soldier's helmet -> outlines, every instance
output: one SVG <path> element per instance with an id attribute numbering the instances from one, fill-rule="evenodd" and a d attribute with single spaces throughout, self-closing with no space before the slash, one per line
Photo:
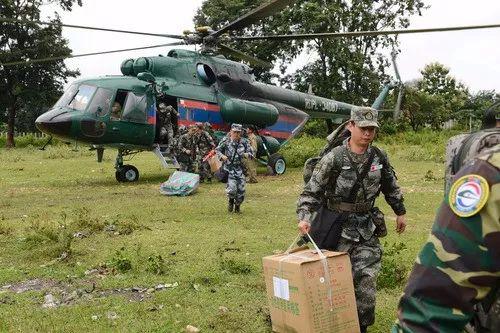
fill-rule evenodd
<path id="1" fill-rule="evenodd" d="M 204 125 L 205 129 L 212 129 L 212 126 L 210 122 L 205 122 Z"/>
<path id="2" fill-rule="evenodd" d="M 351 116 L 350 120 L 355 122 L 358 127 L 380 127 L 377 121 L 378 117 L 378 112 L 376 109 L 369 107 L 355 107 L 351 109 Z"/>

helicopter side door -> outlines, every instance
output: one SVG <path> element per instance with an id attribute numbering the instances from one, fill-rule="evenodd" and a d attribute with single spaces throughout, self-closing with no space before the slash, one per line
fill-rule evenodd
<path id="1" fill-rule="evenodd" d="M 155 135 L 156 113 L 156 103 L 154 95 L 149 93 L 136 92 L 122 89 L 118 89 L 111 107 L 109 118 L 108 142 L 115 144 L 127 144 L 137 146 L 152 146 Z"/>

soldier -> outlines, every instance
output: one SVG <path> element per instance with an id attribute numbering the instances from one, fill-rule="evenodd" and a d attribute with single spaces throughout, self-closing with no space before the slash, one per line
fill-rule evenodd
<path id="1" fill-rule="evenodd" d="M 204 157 L 216 146 L 211 136 L 204 129 L 203 123 L 199 122 L 196 125 L 196 131 L 194 135 L 193 139 L 195 150 L 195 159 L 196 167 L 197 171 L 200 176 L 200 182 L 202 182 L 206 179 L 211 183 L 212 175 L 208 161 L 204 161 Z"/>
<path id="2" fill-rule="evenodd" d="M 248 177 L 247 181 L 250 183 L 258 183 L 257 176 L 257 170 L 256 172 L 257 166 L 256 161 L 253 159 L 245 158 L 244 160 L 244 164 L 245 168 L 247 171 Z M 255 134 L 255 130 L 251 127 L 247 128 L 247 132 L 248 140 L 252 149 L 255 155 L 257 152 L 258 145 L 257 142 L 257 138 Z"/>
<path id="3" fill-rule="evenodd" d="M 161 101 L 158 106 L 159 111 L 160 125 L 160 138 L 161 142 L 167 142 L 170 148 L 174 146 L 172 146 L 174 139 L 174 130 L 172 121 L 172 117 L 176 117 L 173 119 L 177 119 L 178 113 L 172 106 L 167 104 Z"/>
<path id="4" fill-rule="evenodd" d="M 438 212 L 429 238 L 419 254 L 398 307 L 398 319 L 391 332 L 461 332 L 475 314 L 474 325 L 477 332 L 500 332 L 500 143 L 471 160 L 463 162 L 463 166 L 453 178 L 452 184 Z M 497 112 L 497 126 L 500 121 L 500 116 Z"/>
<path id="5" fill-rule="evenodd" d="M 195 148 L 193 144 L 193 140 L 196 129 L 196 125 L 190 125 L 187 133 L 184 134 L 179 137 L 178 147 L 178 151 L 177 160 L 181 166 L 181 171 L 189 172 L 194 173 L 194 163 L 193 165 L 194 160 Z"/>
<path id="6" fill-rule="evenodd" d="M 205 122 L 204 125 L 204 129 L 212 138 L 215 143 L 217 143 L 217 137 L 216 139 L 215 133 L 211 124 L 209 123 L 211 122 Z"/>
<path id="7" fill-rule="evenodd" d="M 330 239 L 322 240 L 327 244 L 334 244 L 330 250 L 348 252 L 352 265 L 356 300 L 361 332 L 366 332 L 367 327 L 374 323 L 375 317 L 376 278 L 381 266 L 382 250 L 376 232 L 381 212 L 372 205 L 381 190 L 396 216 L 396 230 L 399 234 L 404 231 L 406 226 L 405 209 L 402 192 L 397 184 L 395 174 L 388 160 L 387 155 L 378 148 L 371 145 L 378 127 L 376 109 L 362 107 L 352 109 L 350 120 L 347 127 L 351 134 L 341 145 L 334 148 L 319 161 L 299 198 L 297 206 L 298 228 L 303 235 L 311 230 L 312 214 L 318 215 L 321 210 L 326 209 L 339 219 L 335 221 L 328 220 L 329 225 L 338 223 L 339 228 L 338 242 Z M 337 235 L 327 234 L 326 239 Z M 318 222 L 314 220 L 313 232 Z"/>
<path id="8" fill-rule="evenodd" d="M 229 200 L 228 207 L 228 211 L 233 212 L 240 213 L 240 207 L 244 199 L 245 191 L 245 176 L 243 172 L 243 158 L 253 158 L 253 151 L 247 139 L 241 137 L 242 131 L 242 125 L 238 124 L 232 124 L 229 136 L 224 137 L 216 148 L 216 151 L 220 159 L 223 160 L 223 164 L 222 168 L 228 173 L 228 179 L 226 187 L 226 192 Z"/>

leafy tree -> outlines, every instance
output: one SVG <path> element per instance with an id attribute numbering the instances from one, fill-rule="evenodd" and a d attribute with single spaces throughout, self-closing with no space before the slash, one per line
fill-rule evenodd
<path id="1" fill-rule="evenodd" d="M 463 108 L 462 117 L 459 118 L 462 124 L 471 116 L 474 123 L 480 123 L 483 119 L 486 110 L 490 107 L 496 102 L 500 100 L 500 94 L 495 92 L 495 90 L 481 90 L 474 94 L 469 94 L 468 98 Z"/>
<path id="2" fill-rule="evenodd" d="M 440 96 L 444 102 L 444 113 L 437 115 L 435 121 L 441 121 L 443 122 L 452 119 L 457 119 L 465 105 L 467 101 L 469 93 L 467 88 L 461 83 L 457 81 L 454 77 L 450 75 L 450 69 L 439 63 L 436 62 L 426 65 L 421 72 L 422 78 L 419 82 L 419 86 L 420 90 L 434 96 Z"/>
<path id="3" fill-rule="evenodd" d="M 397 44 L 397 37 L 377 36 L 348 39 L 316 39 L 306 42 L 296 41 L 292 42 L 264 41 L 257 43 L 233 44 L 237 48 L 268 61 L 278 61 L 281 73 L 280 84 L 305 92 L 311 83 L 317 95 L 358 104 L 374 100 L 382 82 L 389 79 L 385 71 L 389 65 L 387 58 L 378 50 Z M 421 0 L 381 0 L 377 1 L 367 0 L 352 1 L 342 0 L 298 0 L 281 12 L 245 30 L 246 34 L 278 34 L 295 33 L 338 32 L 365 30 L 378 30 L 405 27 L 409 26 L 409 16 L 421 13 L 425 3 Z M 263 0 L 206 0 L 195 17 L 195 24 L 207 24 L 216 29 L 228 23 L 247 10 L 260 4 Z M 290 62 L 304 50 L 310 53 L 313 60 L 294 74 L 283 76 Z"/>
<path id="4" fill-rule="evenodd" d="M 446 113 L 444 98 L 439 95 L 433 95 L 425 91 L 420 90 L 414 86 L 407 86 L 405 90 L 405 96 L 402 109 L 405 118 L 414 131 L 417 131 L 426 125 L 429 125 L 433 128 L 437 129 L 442 125 L 445 113 Z"/>
<path id="5" fill-rule="evenodd" d="M 62 60 L 48 62 L 14 66 L 0 66 L 0 110 L 6 117 L 8 132 L 6 147 L 14 147 L 14 133 L 16 117 L 20 110 L 27 112 L 31 110 L 39 110 L 44 106 L 54 103 L 68 77 L 74 77 L 80 73 L 68 69 Z M 61 26 L 42 26 L 32 23 L 28 24 L 10 23 L 1 22 L 0 27 L 0 63 L 41 58 L 67 55 L 71 54 L 71 50 L 67 47 L 68 42 L 61 35 L 62 30 Z M 33 21 L 40 20 L 40 6 L 46 2 L 42 0 L 0 0 L 0 12 L 3 17 Z M 53 0 L 49 2 L 59 5 L 62 10 L 70 11 L 74 4 L 82 6 L 82 0 Z M 55 23 L 60 22 L 58 14 L 54 12 L 54 17 L 47 20 Z"/>

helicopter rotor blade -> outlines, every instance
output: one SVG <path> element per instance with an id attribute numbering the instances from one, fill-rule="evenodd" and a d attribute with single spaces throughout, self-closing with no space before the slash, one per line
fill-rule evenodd
<path id="1" fill-rule="evenodd" d="M 0 62 L 0 67 L 4 67 L 20 65 L 28 65 L 36 63 L 40 63 L 65 59 L 81 57 L 99 55 L 124 52 L 130 51 L 147 49 L 163 47 L 172 46 L 185 45 L 185 42 L 174 42 L 172 43 L 163 44 L 148 46 L 140 47 L 124 49 L 96 52 L 80 54 L 73 55 L 57 56 L 38 59 L 33 59 L 13 62 L 3 63 Z"/>
<path id="2" fill-rule="evenodd" d="M 215 38 L 224 33 L 231 30 L 238 30 L 246 27 L 264 18 L 272 15 L 281 10 L 287 6 L 295 0 L 270 0 L 233 21 L 217 31 L 213 32 L 210 36 Z"/>
<path id="3" fill-rule="evenodd" d="M 0 17 L 0 22 L 9 23 L 18 23 L 26 25 L 31 24 L 45 25 L 52 26 L 60 26 L 70 28 L 103 31 L 121 33 L 142 35 L 159 37 L 163 37 L 177 39 L 184 39 L 184 36 L 180 35 L 168 34 L 153 33 L 143 32 L 124 30 L 105 28 L 87 26 L 67 24 L 51 22 L 37 21 L 26 20 L 9 18 L 5 17 Z"/>
<path id="4" fill-rule="evenodd" d="M 221 52 L 221 53 L 235 57 L 241 60 L 246 61 L 252 65 L 258 67 L 269 69 L 273 69 L 273 65 L 270 63 L 252 56 L 235 49 L 223 44 L 218 44 L 218 47 Z"/>
<path id="5" fill-rule="evenodd" d="M 451 31 L 472 30 L 483 29 L 500 28 L 500 24 L 491 24 L 487 25 L 461 26 L 435 28 L 415 29 L 384 30 L 380 31 L 364 31 L 342 32 L 321 33 L 299 34 L 282 35 L 256 36 L 247 36 L 233 37 L 230 39 L 239 41 L 246 40 L 261 40 L 265 39 L 272 40 L 299 40 L 323 38 L 350 38 L 366 36 L 392 35 L 401 34 L 412 34 L 421 33 L 442 32 Z"/>

